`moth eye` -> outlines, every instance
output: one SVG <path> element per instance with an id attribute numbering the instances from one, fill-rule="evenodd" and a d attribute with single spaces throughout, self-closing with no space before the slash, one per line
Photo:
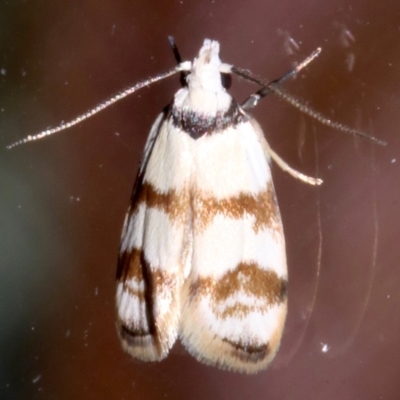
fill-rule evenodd
<path id="1" fill-rule="evenodd" d="M 188 85 L 187 78 L 189 74 L 190 73 L 186 71 L 182 71 L 180 74 L 180 83 L 182 87 L 187 87 Z"/>
<path id="2" fill-rule="evenodd" d="M 232 79 L 231 74 L 225 73 L 221 73 L 221 81 L 222 85 L 225 89 L 229 89 L 230 88 L 232 83 Z"/>

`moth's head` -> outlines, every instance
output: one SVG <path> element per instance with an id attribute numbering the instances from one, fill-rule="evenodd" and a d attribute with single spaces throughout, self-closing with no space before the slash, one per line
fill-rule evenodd
<path id="1" fill-rule="evenodd" d="M 230 74 L 231 70 L 231 66 L 227 64 L 222 63 L 219 56 L 220 47 L 219 42 L 208 39 L 205 39 L 203 45 L 200 49 L 198 57 L 194 59 L 191 68 L 190 73 L 187 78 L 189 89 L 194 90 L 201 90 L 213 92 L 224 90 L 223 80 L 221 74 Z"/>

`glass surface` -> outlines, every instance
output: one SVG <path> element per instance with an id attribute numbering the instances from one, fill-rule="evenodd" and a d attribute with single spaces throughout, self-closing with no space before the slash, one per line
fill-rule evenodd
<path id="1" fill-rule="evenodd" d="M 399 241 L 400 51 L 399 28 L 400 2 L 392 0 L 372 1 L 176 1 L 85 1 L 59 1 L 2 2 L 0 6 L 0 133 L 0 255 L 0 399 L 9 399 L 293 399 L 386 399 L 399 400 L 400 331 L 400 250 Z M 271 95 L 262 101 L 254 112 L 272 148 L 292 166 L 309 175 L 321 177 L 325 182 L 319 189 L 297 181 L 273 165 L 274 180 L 286 234 L 289 276 L 289 312 L 280 351 L 269 369 L 254 376 L 235 374 L 197 363 L 178 343 L 164 362 L 151 364 L 134 361 L 120 349 L 115 327 L 114 301 L 116 260 L 122 224 L 145 141 L 154 119 L 180 86 L 178 76 L 152 85 L 73 129 L 44 140 L 6 151 L 5 145 L 80 114 L 120 90 L 144 78 L 169 69 L 175 62 L 166 37 L 174 34 L 183 58 L 192 60 L 206 36 L 220 41 L 222 60 L 252 71 L 268 79 L 277 78 L 319 46 L 324 50 L 296 79 L 284 84 L 284 88 L 333 119 L 388 141 L 388 146 L 381 147 L 327 128 Z M 234 77 L 231 91 L 239 102 L 257 88 Z"/>

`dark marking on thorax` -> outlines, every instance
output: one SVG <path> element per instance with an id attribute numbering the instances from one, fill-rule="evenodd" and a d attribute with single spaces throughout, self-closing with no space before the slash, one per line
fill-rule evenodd
<path id="1" fill-rule="evenodd" d="M 220 112 L 213 116 L 196 112 L 196 111 L 179 108 L 174 105 L 172 106 L 171 117 L 174 126 L 184 131 L 194 139 L 198 139 L 204 135 L 208 135 L 221 132 L 230 127 L 234 127 L 240 123 L 248 121 L 249 119 L 245 113 L 240 108 L 236 101 L 232 99 L 230 107 L 226 111 Z"/>

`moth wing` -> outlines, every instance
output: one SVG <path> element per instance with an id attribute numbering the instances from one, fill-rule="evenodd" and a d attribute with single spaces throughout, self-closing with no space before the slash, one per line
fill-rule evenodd
<path id="1" fill-rule="evenodd" d="M 273 186 L 266 143 L 260 127 L 253 119 L 219 133 L 198 140 L 196 150 L 196 191 L 193 201 L 193 244 L 192 269 L 183 289 L 183 307 L 180 337 L 183 343 L 190 353 L 200 361 L 238 372 L 254 373 L 266 367 L 273 358 L 279 346 L 286 316 L 287 304 L 287 272 L 285 246 L 282 223 Z"/>
<path id="2" fill-rule="evenodd" d="M 126 216 L 123 230 L 118 264 L 116 301 L 117 307 L 117 327 L 123 348 L 134 357 L 146 361 L 157 361 L 166 357 L 178 334 L 180 315 L 180 293 L 183 281 L 182 272 L 191 249 L 191 243 L 186 239 L 187 223 L 190 212 L 188 205 L 188 181 L 190 173 L 190 158 L 187 151 L 189 144 L 183 134 L 174 129 L 165 112 L 159 116 L 153 126 L 146 144 L 144 158 L 134 188 L 131 204 Z"/>

